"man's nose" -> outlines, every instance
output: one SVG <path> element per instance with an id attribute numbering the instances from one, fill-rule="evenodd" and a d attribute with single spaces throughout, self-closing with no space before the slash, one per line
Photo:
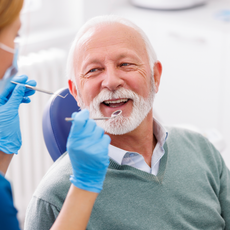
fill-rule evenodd
<path id="1" fill-rule="evenodd" d="M 116 90 L 120 87 L 124 85 L 124 80 L 122 78 L 121 73 L 119 73 L 119 70 L 115 67 L 108 67 L 110 68 L 106 68 L 106 69 L 104 77 L 102 84 L 102 87 L 105 88 L 106 88 L 111 91 L 115 91 Z"/>

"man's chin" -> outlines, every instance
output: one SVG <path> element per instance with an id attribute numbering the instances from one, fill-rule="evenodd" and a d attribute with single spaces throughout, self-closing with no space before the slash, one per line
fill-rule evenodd
<path id="1" fill-rule="evenodd" d="M 97 124 L 104 129 L 106 133 L 113 135 L 123 135 L 128 133 L 134 130 L 139 124 L 138 124 L 134 122 L 130 122 L 130 118 L 125 118 L 121 116 L 114 119 L 103 121 L 97 121 Z"/>

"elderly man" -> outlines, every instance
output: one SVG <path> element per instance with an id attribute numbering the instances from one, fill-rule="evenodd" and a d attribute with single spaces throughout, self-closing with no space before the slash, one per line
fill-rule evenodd
<path id="1" fill-rule="evenodd" d="M 158 91 L 161 77 L 162 67 L 155 54 L 151 45 L 143 31 L 128 20 L 114 16 L 101 16 L 88 21 L 79 32 L 70 51 L 68 63 L 69 87 L 72 94 L 82 108 L 87 108 L 92 116 L 109 116 L 116 110 L 122 110 L 122 115 L 110 120 L 97 122 L 111 138 L 111 144 L 109 150 L 110 163 L 102 190 L 95 202 L 87 228 L 104 230 L 133 229 L 152 229 L 230 229 L 230 173 L 220 155 L 208 140 L 200 135 L 186 130 L 171 128 L 166 129 L 154 118 L 152 109 L 154 96 Z M 34 195 L 27 211 L 26 228 L 41 230 L 49 229 L 57 217 L 64 201 L 70 185 L 69 177 L 72 172 L 68 153 L 65 153 L 54 165 L 44 178 Z M 88 141 L 86 137 L 83 141 Z"/>

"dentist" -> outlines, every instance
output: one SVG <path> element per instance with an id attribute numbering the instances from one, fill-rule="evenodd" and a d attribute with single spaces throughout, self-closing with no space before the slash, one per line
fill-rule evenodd
<path id="1" fill-rule="evenodd" d="M 36 86 L 36 82 L 33 80 L 28 80 L 27 76 L 14 77 L 16 76 L 18 69 L 17 65 L 18 51 L 18 46 L 13 42 L 18 35 L 18 31 L 21 25 L 19 14 L 23 4 L 23 0 L 0 0 L 0 229 L 19 229 L 19 224 L 16 217 L 17 211 L 13 204 L 12 194 L 10 184 L 4 177 L 8 167 L 14 154 L 17 154 L 22 144 L 19 120 L 18 110 L 21 103 L 30 103 L 29 95 L 30 97 L 35 91 L 26 89 L 24 84 L 28 84 L 32 86 Z M 10 82 L 12 79 L 17 82 L 23 83 L 19 85 L 15 85 Z"/>

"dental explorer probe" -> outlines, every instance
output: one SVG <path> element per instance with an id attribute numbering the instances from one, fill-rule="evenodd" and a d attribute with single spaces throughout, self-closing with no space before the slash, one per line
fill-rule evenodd
<path id="1" fill-rule="evenodd" d="M 53 94 L 58 96 L 62 98 L 65 98 L 68 94 L 68 93 L 64 96 L 63 96 L 59 94 L 58 94 L 48 91 L 40 89 L 39 88 L 28 85 L 25 85 L 25 87 L 33 90 L 45 93 L 50 95 L 54 95 Z M 16 84 L 20 84 L 22 83 L 11 81 L 11 83 Z"/>
<path id="2" fill-rule="evenodd" d="M 105 120 L 109 119 L 114 118 L 122 114 L 122 110 L 118 110 L 114 112 L 113 112 L 110 117 L 106 117 L 92 118 L 94 120 Z M 71 118 L 68 117 L 64 119 L 67 121 L 72 121 L 75 119 Z"/>

